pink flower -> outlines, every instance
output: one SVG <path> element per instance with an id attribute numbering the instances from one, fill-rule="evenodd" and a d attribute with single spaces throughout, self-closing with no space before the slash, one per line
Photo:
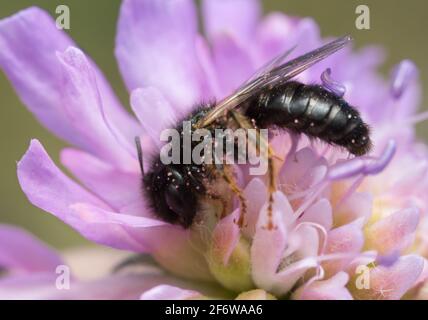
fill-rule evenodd
<path id="1" fill-rule="evenodd" d="M 346 48 L 298 76 L 302 82 L 318 82 L 323 71 L 330 67 L 332 74 L 324 73 L 324 84 L 345 94 L 345 99 L 357 107 L 372 128 L 375 147 L 371 155 L 352 159 L 343 150 L 284 133 L 278 134 L 271 143 L 282 160 L 277 162 L 279 186 L 274 196 L 273 229 L 266 229 L 266 189 L 264 177 L 253 177 L 243 168 L 236 168 L 239 181 L 249 202 L 246 227 L 240 228 L 235 222 L 239 213 L 238 206 L 222 220 L 185 229 L 158 220 L 147 207 L 141 191 L 141 176 L 133 140 L 136 135 L 141 137 L 145 153 L 157 151 L 160 131 L 189 112 L 196 102 L 226 96 L 269 59 L 298 43 L 290 58 L 318 47 L 325 41 L 320 38 L 318 27 L 313 20 L 288 17 L 278 12 L 262 18 L 258 1 L 240 0 L 225 2 L 206 0 L 202 6 L 206 39 L 197 31 L 197 16 L 192 1 L 125 0 L 121 7 L 115 53 L 125 82 L 129 90 L 131 105 L 137 119 L 127 114 L 98 68 L 73 42 L 67 35 L 57 29 L 52 18 L 39 8 L 30 8 L 0 22 L 0 65 L 24 103 L 39 121 L 54 133 L 72 145 L 61 152 L 61 162 L 71 172 L 78 182 L 67 177 L 53 162 L 39 141 L 34 140 L 18 165 L 18 179 L 30 202 L 67 223 L 91 241 L 117 249 L 152 256 L 157 265 L 143 263 L 143 271 L 137 275 L 116 273 L 88 282 L 73 277 L 70 290 L 62 291 L 55 287 L 56 267 L 63 263 L 51 250 L 21 231 L 5 226 L 0 229 L 0 238 L 8 239 L 7 245 L 0 246 L 0 264 L 8 275 L 0 279 L 0 298 L 90 298 L 195 299 L 203 297 L 273 298 L 286 296 L 297 299 L 401 299 L 405 293 L 424 295 L 417 290 L 424 285 L 427 250 L 427 220 L 428 154 L 425 146 L 416 140 L 413 125 L 425 116 L 416 114 L 420 95 L 416 67 L 409 61 L 403 61 L 394 71 L 388 84 L 375 71 L 382 60 L 382 51 L 372 46 L 356 52 Z"/>

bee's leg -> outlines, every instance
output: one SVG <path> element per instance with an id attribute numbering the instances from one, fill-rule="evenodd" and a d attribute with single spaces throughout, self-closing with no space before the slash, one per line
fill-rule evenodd
<path id="1" fill-rule="evenodd" d="M 250 144 L 254 148 L 259 155 L 262 149 L 267 150 L 267 167 L 268 189 L 268 205 L 267 212 L 268 218 L 267 225 L 264 227 L 269 230 L 274 229 L 273 218 L 273 201 L 274 203 L 273 195 L 277 188 L 276 185 L 275 159 L 282 159 L 276 155 L 274 151 L 266 139 L 263 138 L 257 130 L 256 135 L 256 140 L 249 140 L 248 145 L 250 148 Z"/>
<path id="2" fill-rule="evenodd" d="M 269 145 L 268 150 L 268 209 L 267 207 L 268 222 L 266 228 L 266 229 L 271 230 L 274 228 L 273 219 L 273 204 L 274 200 L 273 198 L 273 194 L 276 190 L 276 178 L 275 173 L 274 158 L 275 156 L 273 151 L 271 147 Z"/>
<path id="3" fill-rule="evenodd" d="M 240 217 L 238 221 L 237 222 L 238 226 L 243 227 L 244 225 L 247 208 L 246 200 L 243 191 L 238 185 L 236 180 L 233 174 L 230 170 L 231 167 L 227 166 L 222 166 L 222 169 L 219 171 L 222 172 L 223 178 L 229 186 L 233 193 L 237 196 L 240 203 L 241 212 L 240 213 Z"/>
<path id="4" fill-rule="evenodd" d="M 221 213 L 219 218 L 217 214 L 216 213 L 216 217 L 220 219 L 226 216 L 227 214 L 228 202 L 221 196 L 216 193 L 209 190 L 207 190 L 207 194 L 208 198 L 213 200 L 221 202 L 222 208 Z"/>
<path id="5" fill-rule="evenodd" d="M 280 159 L 269 144 L 268 139 L 262 136 L 257 129 L 255 132 L 255 137 L 253 136 L 249 137 L 248 142 L 248 147 L 252 147 L 259 154 L 261 150 L 265 148 L 267 149 L 268 171 L 268 206 L 267 210 L 268 218 L 268 222 L 266 227 L 269 231 L 274 228 L 273 221 L 273 194 L 276 190 L 276 182 L 275 175 L 274 158 Z M 256 129 L 255 125 L 249 119 L 238 112 L 232 111 L 231 110 L 231 114 L 238 125 L 238 127 L 246 129 Z"/>

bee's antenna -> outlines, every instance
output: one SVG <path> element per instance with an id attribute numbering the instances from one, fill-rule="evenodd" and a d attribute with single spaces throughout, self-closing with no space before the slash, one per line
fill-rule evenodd
<path id="1" fill-rule="evenodd" d="M 140 166 L 140 169 L 143 176 L 145 175 L 144 169 L 143 158 L 143 154 L 142 150 L 141 143 L 139 136 L 136 136 L 135 138 L 135 142 L 137 150 L 138 157 Z"/>

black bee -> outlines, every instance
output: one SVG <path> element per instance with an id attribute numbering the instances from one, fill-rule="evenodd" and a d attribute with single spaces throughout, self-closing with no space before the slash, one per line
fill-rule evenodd
<path id="1" fill-rule="evenodd" d="M 306 85 L 290 79 L 347 45 L 352 39 L 346 35 L 317 49 L 288 62 L 283 62 L 289 51 L 272 60 L 230 96 L 219 102 L 200 106 L 186 119 L 192 123 L 192 130 L 203 128 L 212 131 L 216 128 L 283 128 L 299 134 L 304 134 L 344 148 L 354 155 L 359 156 L 366 154 L 370 149 L 371 143 L 368 125 L 362 120 L 357 110 L 352 107 L 342 98 L 319 85 Z M 217 188 L 219 181 L 225 181 L 230 188 L 238 197 L 241 203 L 241 218 L 237 223 L 244 224 L 245 199 L 240 188 L 236 184 L 233 173 L 229 165 L 185 164 L 174 164 L 164 165 L 158 156 L 153 159 L 150 169 L 144 176 L 143 181 L 145 193 L 151 204 L 155 215 L 168 222 L 181 225 L 185 228 L 190 227 L 207 199 L 223 201 L 230 192 Z M 269 200 L 268 215 L 272 212 L 273 193 L 276 189 L 272 158 L 273 153 L 269 146 L 268 168 L 269 188 Z M 142 163 L 141 149 L 137 142 L 141 167 Z M 273 228 L 272 223 L 268 223 L 267 228 Z M 183 127 L 178 127 L 179 132 Z"/>

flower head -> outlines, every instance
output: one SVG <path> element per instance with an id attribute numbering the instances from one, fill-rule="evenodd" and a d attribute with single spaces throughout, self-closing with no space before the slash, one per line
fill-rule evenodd
<path id="1" fill-rule="evenodd" d="M 0 65 L 27 107 L 43 125 L 73 146 L 61 151 L 61 161 L 78 182 L 69 178 L 54 164 L 39 141 L 34 140 L 18 165 L 18 180 L 30 202 L 64 221 L 89 240 L 114 248 L 152 256 L 156 264 L 144 262 L 143 275 L 115 275 L 84 284 L 77 279 L 71 291 L 65 294 L 51 288 L 52 268 L 60 263 L 59 258 L 41 244 L 29 241 L 29 236 L 9 227 L 0 228 L 0 237 L 7 237 L 14 247 L 0 247 L 0 264 L 9 275 L 0 280 L 0 294 L 15 297 L 34 297 L 34 289 L 44 287 L 47 298 L 102 298 L 108 285 L 113 297 L 153 299 L 210 297 L 322 299 L 398 299 L 411 290 L 423 285 L 427 252 L 426 228 L 428 173 L 428 154 L 425 146 L 416 140 L 413 125 L 425 115 L 416 115 L 419 100 L 417 70 L 412 62 L 405 60 L 394 69 L 389 84 L 378 75 L 376 68 L 382 61 L 382 50 L 372 47 L 355 52 L 347 48 L 317 64 L 296 78 L 305 83 L 319 83 L 356 106 L 372 128 L 373 150 L 368 156 L 351 158 L 343 150 L 299 136 L 280 131 L 270 141 L 278 157 L 276 161 L 278 188 L 274 194 L 272 217 L 268 215 L 267 178 L 251 176 L 245 166 L 235 167 L 236 176 L 248 202 L 245 226 L 238 225 L 239 205 L 233 202 L 227 215 L 218 220 L 206 213 L 202 222 L 187 229 L 161 221 L 151 211 L 141 191 L 141 175 L 133 142 L 135 136 L 141 137 L 144 153 L 153 153 L 160 148 L 160 132 L 190 112 L 195 104 L 203 100 L 220 99 L 231 93 L 259 67 L 276 55 L 297 44 L 290 59 L 324 44 L 313 19 L 292 18 L 276 12 L 262 18 L 258 1 L 240 0 L 223 2 L 207 0 L 202 5 L 205 38 L 199 34 L 195 5 L 190 1 L 124 0 L 121 6 L 115 52 L 121 72 L 130 94 L 131 107 L 137 118 L 127 114 L 98 68 L 73 42 L 67 35 L 57 29 L 51 17 L 38 8 L 30 8 L 0 22 Z M 270 218 L 273 228 L 265 228 Z M 39 258 L 26 256 L 30 251 Z"/>

